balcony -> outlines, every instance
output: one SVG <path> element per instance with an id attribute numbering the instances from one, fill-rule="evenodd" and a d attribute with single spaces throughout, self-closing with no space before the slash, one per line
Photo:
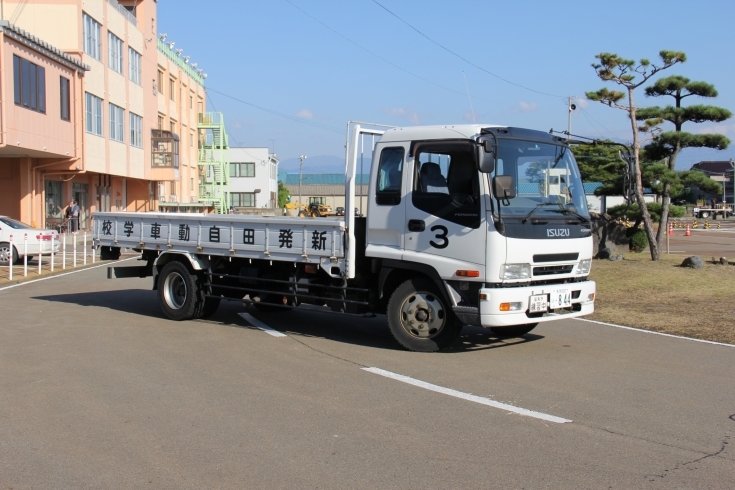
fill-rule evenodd
<path id="1" fill-rule="evenodd" d="M 169 131 L 159 130 L 151 130 L 151 142 L 152 146 L 151 157 L 151 176 L 152 180 L 163 181 L 178 181 L 180 176 L 179 173 L 179 136 Z"/>

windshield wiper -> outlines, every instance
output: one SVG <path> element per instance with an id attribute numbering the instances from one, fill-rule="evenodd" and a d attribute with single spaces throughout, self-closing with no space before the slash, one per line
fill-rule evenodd
<path id="1" fill-rule="evenodd" d="M 590 223 L 591 221 L 590 219 L 569 208 L 563 208 L 563 213 L 566 214 L 571 214 L 578 218 L 579 219 L 584 222 Z"/>
<path id="2" fill-rule="evenodd" d="M 538 204 L 522 219 L 521 223 L 524 224 L 534 215 L 537 211 L 546 206 L 559 206 L 560 210 L 564 210 L 560 203 L 548 202 L 543 202 Z M 562 212 L 564 211 L 559 211 Z"/>

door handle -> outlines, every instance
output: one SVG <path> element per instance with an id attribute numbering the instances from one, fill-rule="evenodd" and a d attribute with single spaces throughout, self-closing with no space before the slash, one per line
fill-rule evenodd
<path id="1" fill-rule="evenodd" d="M 408 230 L 414 232 L 421 232 L 425 230 L 425 222 L 422 220 L 411 219 L 408 223 Z"/>

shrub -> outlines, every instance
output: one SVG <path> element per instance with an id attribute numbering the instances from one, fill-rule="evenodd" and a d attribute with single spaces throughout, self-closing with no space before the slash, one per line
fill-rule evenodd
<path id="1" fill-rule="evenodd" d="M 629 240 L 629 248 L 631 251 L 639 253 L 644 251 L 648 247 L 649 243 L 648 238 L 645 231 L 641 229 L 635 229 L 631 234 Z"/>
<path id="2" fill-rule="evenodd" d="M 636 222 L 642 219 L 642 214 L 639 209 L 638 204 L 634 203 L 629 206 L 626 203 L 608 208 L 607 213 L 614 218 L 625 217 L 627 216 L 631 221 Z M 647 207 L 653 221 L 656 222 L 660 220 L 662 205 L 659 203 L 647 203 Z M 683 217 L 686 212 L 686 208 L 682 206 L 671 205 L 669 209 L 669 218 L 676 218 Z"/>

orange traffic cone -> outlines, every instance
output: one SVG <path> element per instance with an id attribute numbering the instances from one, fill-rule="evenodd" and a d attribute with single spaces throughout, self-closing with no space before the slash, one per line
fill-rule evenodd
<path id="1" fill-rule="evenodd" d="M 691 232 L 690 228 L 689 223 L 687 223 L 686 230 L 684 236 L 691 236 Z"/>
<path id="2" fill-rule="evenodd" d="M 669 236 L 673 236 L 674 234 L 674 226 L 672 222 L 670 222 L 669 225 L 668 234 Z"/>

